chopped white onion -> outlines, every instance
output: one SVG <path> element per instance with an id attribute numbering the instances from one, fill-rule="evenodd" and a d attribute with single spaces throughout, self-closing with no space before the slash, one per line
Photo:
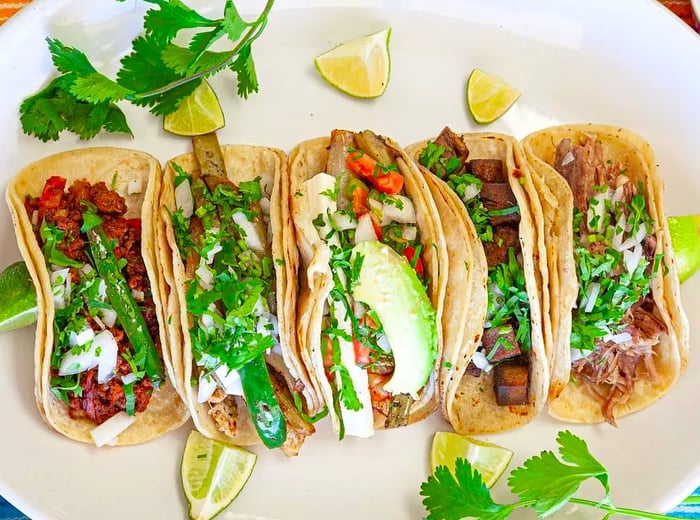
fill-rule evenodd
<path id="1" fill-rule="evenodd" d="M 144 292 L 140 290 L 132 289 L 131 293 L 133 298 L 138 302 L 143 302 L 145 298 L 145 294 Z"/>
<path id="2" fill-rule="evenodd" d="M 640 243 L 635 243 L 633 251 L 625 250 L 623 253 L 623 259 L 625 266 L 626 270 L 629 274 L 633 274 L 637 269 L 642 258 L 643 249 Z"/>
<path id="3" fill-rule="evenodd" d="M 81 331 L 77 333 L 72 330 L 69 334 L 69 343 L 70 347 L 75 347 L 85 345 L 94 339 L 95 335 L 94 330 L 87 324 Z"/>
<path id="4" fill-rule="evenodd" d="M 211 265 L 214 261 L 214 259 L 215 255 L 223 249 L 222 245 L 218 242 L 216 242 L 212 248 L 208 251 L 206 259 L 206 264 Z"/>
<path id="5" fill-rule="evenodd" d="M 493 367 L 489 362 L 485 355 L 481 351 L 477 350 L 472 356 L 471 361 L 476 367 L 486 372 L 490 372 Z"/>
<path id="6" fill-rule="evenodd" d="M 101 330 L 103 330 L 107 327 L 106 326 L 103 321 L 98 317 L 100 316 L 92 316 L 93 320 L 98 326 Z"/>
<path id="7" fill-rule="evenodd" d="M 615 204 L 620 201 L 621 201 L 624 193 L 624 185 L 621 185 L 615 189 L 611 198 L 611 199 L 614 205 Z"/>
<path id="8" fill-rule="evenodd" d="M 98 310 L 98 314 L 101 319 L 106 327 L 112 327 L 115 325 L 117 318 L 117 314 L 115 310 L 111 308 L 107 309 L 108 308 L 101 308 Z"/>
<path id="9" fill-rule="evenodd" d="M 70 299 L 71 287 L 71 283 L 70 268 L 63 268 L 56 271 L 51 272 L 50 277 L 53 290 L 55 308 L 59 309 L 64 309 Z"/>
<path id="10" fill-rule="evenodd" d="M 373 227 L 372 217 L 370 213 L 366 213 L 359 218 L 357 227 L 355 231 L 355 245 L 365 241 L 375 241 L 378 239 Z"/>
<path id="11" fill-rule="evenodd" d="M 571 348 L 571 363 L 573 363 L 577 361 L 586 357 L 581 349 Z"/>
<path id="12" fill-rule="evenodd" d="M 416 216 L 414 206 L 411 200 L 407 197 L 399 195 L 387 196 L 388 202 L 383 202 L 381 226 L 384 226 L 392 222 L 396 222 L 404 224 L 416 222 Z"/>
<path id="13" fill-rule="evenodd" d="M 130 416 L 124 412 L 119 412 L 103 423 L 92 430 L 90 433 L 97 447 L 101 447 L 115 440 L 123 432 L 136 421 L 136 416 Z"/>
<path id="14" fill-rule="evenodd" d="M 598 232 L 602 231 L 605 212 L 605 202 L 606 196 L 602 193 L 598 193 L 592 198 L 597 202 L 589 205 L 587 212 L 588 226 L 591 230 Z"/>
<path id="15" fill-rule="evenodd" d="M 134 373 L 130 373 L 121 377 L 122 382 L 125 386 L 126 385 L 133 383 L 136 381 L 136 376 Z"/>
<path id="16" fill-rule="evenodd" d="M 105 330 L 95 335 L 89 348 L 85 351 L 75 354 L 68 352 L 63 357 L 59 369 L 59 376 L 72 375 L 84 372 L 98 366 L 98 382 L 103 383 L 107 381 L 112 377 L 116 367 L 118 351 L 118 347 L 115 339 L 109 330 Z"/>
<path id="17" fill-rule="evenodd" d="M 331 216 L 330 222 L 332 226 L 335 230 L 342 231 L 351 229 L 355 229 L 357 226 L 357 220 L 350 215 L 344 212 L 336 211 Z"/>
<path id="18" fill-rule="evenodd" d="M 632 338 L 631 334 L 627 332 L 622 332 L 617 334 L 613 335 L 607 337 L 607 341 L 613 342 L 617 344 L 621 344 L 630 341 Z"/>
<path id="19" fill-rule="evenodd" d="M 377 337 L 377 346 L 386 352 L 390 352 L 392 351 L 391 346 L 389 343 L 388 338 L 385 334 L 382 334 Z"/>
<path id="20" fill-rule="evenodd" d="M 206 375 L 202 374 L 199 379 L 198 390 L 198 394 L 197 399 L 198 403 L 203 403 L 209 400 L 218 386 L 216 381 L 210 375 Z"/>
<path id="21" fill-rule="evenodd" d="M 565 166 L 575 160 L 575 158 L 573 152 L 570 149 L 565 155 L 562 160 L 561 166 Z"/>
<path id="22" fill-rule="evenodd" d="M 204 313 L 200 316 L 199 321 L 200 325 L 204 330 L 208 331 L 216 327 L 216 322 L 214 318 L 208 313 Z M 215 302 L 208 305 L 207 310 L 211 313 L 215 314 L 220 315 L 217 308 Z"/>
<path id="23" fill-rule="evenodd" d="M 200 257 L 200 262 L 198 267 L 195 272 L 200 286 L 201 287 L 206 290 L 212 290 L 214 287 L 214 275 L 208 268 L 206 263 L 206 259 Z"/>
<path id="24" fill-rule="evenodd" d="M 226 365 L 222 365 L 213 372 L 227 395 L 237 395 L 242 396 L 243 392 L 240 375 L 237 370 L 230 370 Z"/>
<path id="25" fill-rule="evenodd" d="M 104 279 L 100 278 L 98 284 L 98 288 L 97 292 L 98 300 L 101 302 L 106 302 L 107 298 L 107 287 L 106 283 Z"/>
<path id="26" fill-rule="evenodd" d="M 627 222 L 625 213 L 624 215 L 623 213 L 620 219 L 614 226 L 611 244 L 614 249 L 618 251 L 622 250 L 621 246 L 624 234 L 626 230 L 626 226 Z"/>
<path id="27" fill-rule="evenodd" d="M 588 286 L 586 296 L 586 300 L 584 308 L 584 312 L 589 313 L 594 309 L 596 301 L 600 291 L 600 283 L 594 282 Z"/>
<path id="28" fill-rule="evenodd" d="M 38 217 L 39 213 L 38 210 L 34 210 L 32 213 L 31 220 L 31 222 L 33 226 L 37 226 L 38 224 Z"/>
<path id="29" fill-rule="evenodd" d="M 411 242 L 416 240 L 417 236 L 417 226 L 407 225 L 402 227 L 402 237 L 403 239 Z"/>
<path id="30" fill-rule="evenodd" d="M 262 240 L 257 231 L 255 224 L 250 221 L 243 212 L 238 211 L 233 214 L 232 218 L 235 224 L 239 226 L 245 235 L 245 243 L 252 251 L 263 252 L 264 250 L 264 245 Z"/>
<path id="31" fill-rule="evenodd" d="M 134 194 L 141 193 L 143 186 L 143 182 L 142 178 L 131 179 L 128 183 L 127 188 L 127 194 L 131 195 Z"/>
<path id="32" fill-rule="evenodd" d="M 85 274 L 83 275 L 88 275 L 94 270 L 92 266 L 89 264 L 84 264 L 80 269 L 81 273 Z"/>
<path id="33" fill-rule="evenodd" d="M 270 313 L 265 313 L 260 316 L 256 325 L 256 333 L 264 335 L 271 335 L 277 337 L 279 336 L 279 327 L 278 320 L 276 316 Z"/>
<path id="34" fill-rule="evenodd" d="M 192 196 L 190 183 L 188 179 L 186 179 L 175 188 L 175 204 L 177 209 L 181 209 L 182 213 L 185 218 L 190 218 L 194 211 L 194 201 Z"/>
<path id="35" fill-rule="evenodd" d="M 118 351 L 118 346 L 114 337 L 109 330 L 104 330 L 96 335 L 91 348 L 95 350 L 95 354 L 98 359 L 98 383 L 104 383 L 113 377 L 116 370 Z"/>
<path id="36" fill-rule="evenodd" d="M 470 184 L 466 186 L 463 197 L 461 198 L 466 202 L 467 202 L 479 194 L 481 190 L 477 185 L 478 184 Z"/>
<path id="37" fill-rule="evenodd" d="M 260 207 L 264 215 L 265 214 L 269 214 L 270 212 L 271 202 L 269 198 L 265 197 L 264 197 L 260 199 Z"/>

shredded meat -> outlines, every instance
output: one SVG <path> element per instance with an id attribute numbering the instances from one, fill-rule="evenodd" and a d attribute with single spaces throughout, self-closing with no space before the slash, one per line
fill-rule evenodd
<path id="1" fill-rule="evenodd" d="M 604 160 L 602 146 L 600 142 L 587 137 L 582 145 L 573 145 L 570 139 L 563 139 L 557 147 L 554 167 L 566 180 L 573 192 L 575 206 L 579 211 L 586 212 L 588 207 L 588 202 L 594 193 L 593 188 L 597 185 L 607 184 L 609 173 Z"/>

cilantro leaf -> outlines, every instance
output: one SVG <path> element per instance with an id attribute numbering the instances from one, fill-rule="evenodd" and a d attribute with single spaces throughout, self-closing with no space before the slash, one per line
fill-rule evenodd
<path id="1" fill-rule="evenodd" d="M 161 9 L 151 9 L 147 11 L 144 20 L 144 26 L 147 35 L 154 37 L 158 41 L 169 42 L 174 39 L 178 32 L 183 29 L 194 29 L 204 27 L 214 27 L 218 23 L 203 16 L 184 4 L 179 0 L 146 0 L 152 3 L 157 4 Z"/>
<path id="2" fill-rule="evenodd" d="M 602 483 L 608 493 L 608 475 L 605 469 L 589 452 L 584 441 L 567 431 L 560 433 L 557 439 L 562 457 L 569 464 L 565 464 L 557 459 L 556 455 L 550 451 L 544 451 L 538 456 L 531 457 L 520 467 L 514 470 L 508 480 L 508 484 L 512 491 L 523 501 L 533 501 L 531 506 L 541 517 L 551 515 L 563 507 L 574 495 L 582 483 L 590 478 L 596 478 Z"/>
<path id="3" fill-rule="evenodd" d="M 57 70 L 63 74 L 75 73 L 76 74 L 87 74 L 96 72 L 96 70 L 87 57 L 82 51 L 65 45 L 59 39 L 46 38 L 52 61 Z"/>
<path id="4" fill-rule="evenodd" d="M 222 28 L 226 33 L 228 37 L 231 41 L 238 41 L 242 35 L 245 28 L 251 24 L 246 23 L 241 17 L 232 1 L 233 0 L 226 0 L 223 23 L 222 24 Z"/>
<path id="5" fill-rule="evenodd" d="M 246 45 L 240 50 L 237 58 L 230 64 L 229 68 L 237 73 L 237 81 L 238 95 L 246 100 L 248 95 L 253 92 L 258 92 L 259 86 L 251 49 L 251 45 Z"/>
<path id="6" fill-rule="evenodd" d="M 465 459 L 457 458 L 454 476 L 446 466 L 438 466 L 426 482 L 422 483 L 420 495 L 424 497 L 423 503 L 429 512 L 428 520 L 460 520 L 464 518 L 478 518 L 486 520 L 495 520 L 507 518 L 516 507 L 512 505 L 497 504 L 492 498 L 478 471 Z"/>

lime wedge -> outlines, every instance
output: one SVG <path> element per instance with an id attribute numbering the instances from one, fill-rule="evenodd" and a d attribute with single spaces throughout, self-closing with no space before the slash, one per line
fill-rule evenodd
<path id="1" fill-rule="evenodd" d="M 315 66 L 319 73 L 329 84 L 342 92 L 358 98 L 374 98 L 383 94 L 389 82 L 391 65 L 389 49 L 389 40 L 392 29 L 388 28 L 382 31 L 344 43 L 316 57 L 314 61 Z"/>
<path id="2" fill-rule="evenodd" d="M 234 500 L 245 485 L 251 475 L 258 455 L 241 448 L 210 439 L 193 430 L 187 438 L 181 462 L 181 476 L 183 489 L 188 503 L 190 520 L 208 520 L 216 516 Z"/>
<path id="3" fill-rule="evenodd" d="M 433 440 L 430 459 L 432 473 L 437 466 L 447 466 L 454 474 L 456 458 L 466 458 L 481 475 L 486 486 L 492 487 L 507 468 L 513 456 L 513 452 L 506 448 L 487 442 L 450 432 L 436 432 Z"/>
<path id="4" fill-rule="evenodd" d="M 0 273 L 0 294 L 2 298 L 0 302 L 0 332 L 12 330 L 24 327 L 36 322 L 38 312 L 36 291 L 25 263 L 20 261 L 10 265 Z"/>
<path id="5" fill-rule="evenodd" d="M 503 115 L 515 102 L 520 97 L 520 92 L 509 85 L 503 80 L 480 69 L 474 69 L 468 78 L 466 90 L 466 98 L 467 106 L 472 116 L 477 123 L 484 124 L 491 123 Z"/>
<path id="6" fill-rule="evenodd" d="M 683 215 L 685 216 L 671 217 L 668 218 L 670 235 L 676 263 L 678 269 L 680 282 L 684 282 L 686 280 L 700 268 L 700 215 Z"/>
<path id="7" fill-rule="evenodd" d="M 225 122 L 223 113 L 216 94 L 206 80 L 202 82 L 188 97 L 183 100 L 176 111 L 164 116 L 164 130 L 170 133 L 183 136 L 192 136 L 201 135 L 213 132 L 223 127 Z"/>

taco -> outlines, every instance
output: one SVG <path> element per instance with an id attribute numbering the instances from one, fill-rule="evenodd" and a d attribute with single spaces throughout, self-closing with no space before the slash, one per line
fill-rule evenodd
<path id="1" fill-rule="evenodd" d="M 395 143 L 368 130 L 357 133 L 335 129 L 329 136 L 303 142 L 292 151 L 289 161 L 293 218 L 301 260 L 297 334 L 301 351 L 317 390 L 328 406 L 334 429 L 339 435 L 370 436 L 378 429 L 402 426 L 424 419 L 437 408 L 435 365 L 440 356 L 442 342 L 437 323 L 441 316 L 446 281 L 447 255 L 435 207 L 425 182 L 406 154 Z"/>
<path id="2" fill-rule="evenodd" d="M 591 423 L 605 421 L 615 426 L 617 418 L 646 407 L 669 389 L 684 369 L 688 359 L 688 322 L 681 305 L 679 283 L 662 202 L 662 183 L 655 170 L 656 163 L 651 147 L 640 137 L 625 129 L 600 125 L 574 125 L 549 128 L 529 135 L 523 141 L 526 158 L 537 181 L 548 231 L 547 238 L 555 247 L 548 247 L 553 328 L 557 331 L 557 365 L 569 370 L 571 381 L 548 407 L 552 416 L 566 421 Z"/>
<path id="3" fill-rule="evenodd" d="M 123 445 L 147 441 L 177 427 L 187 420 L 188 414 L 171 381 L 172 368 L 169 364 L 169 346 L 161 334 L 158 279 L 155 275 L 154 206 L 161 171 L 159 161 L 144 153 L 116 148 L 93 148 L 57 154 L 31 164 L 18 173 L 8 185 L 6 195 L 13 219 L 19 246 L 36 286 L 39 312 L 35 351 L 35 396 L 44 420 L 61 434 L 79 441 Z"/>
<path id="4" fill-rule="evenodd" d="M 437 138 L 414 144 L 406 150 L 420 166 L 437 205 L 450 257 L 450 267 L 442 326 L 445 345 L 439 375 L 442 411 L 446 419 L 459 433 L 487 433 L 507 430 L 523 425 L 534 418 L 546 402 L 549 385 L 549 375 L 540 289 L 545 272 L 540 261 L 542 244 L 536 225 L 539 206 L 527 168 L 514 138 L 498 134 L 457 134 L 446 127 Z"/>
<path id="5" fill-rule="evenodd" d="M 195 153 L 205 146 L 208 159 L 201 163 L 194 153 L 178 156 L 167 163 L 161 201 L 161 225 L 159 236 L 161 266 L 168 286 L 169 310 L 173 311 L 171 332 L 173 342 L 181 347 L 173 349 L 174 366 L 183 396 L 190 410 L 197 429 L 205 435 L 239 445 L 263 444 L 269 448 L 280 448 L 288 456 L 296 455 L 307 437 L 315 432 L 310 416 L 319 413 L 323 406 L 315 393 L 298 353 L 294 333 L 296 291 L 293 277 L 297 256 L 289 212 L 284 153 L 275 149 L 252 146 L 210 146 L 195 137 Z"/>

